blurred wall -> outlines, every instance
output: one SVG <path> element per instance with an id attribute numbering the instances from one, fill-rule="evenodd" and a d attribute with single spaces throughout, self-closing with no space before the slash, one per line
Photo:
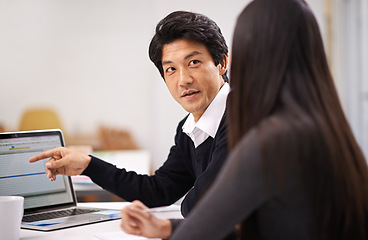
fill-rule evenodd
<path id="1" fill-rule="evenodd" d="M 29 107 L 38 106 L 48 106 L 54 108 L 59 114 L 64 125 L 64 130 L 71 135 L 94 133 L 100 124 L 129 129 L 140 146 L 151 151 L 155 169 L 165 161 L 170 147 L 172 145 L 177 123 L 186 115 L 185 111 L 173 100 L 157 70 L 148 58 L 148 45 L 154 33 L 154 28 L 158 21 L 174 10 L 189 10 L 202 13 L 216 21 L 222 30 L 230 49 L 233 31 L 237 16 L 249 1 L 239 0 L 218 1 L 208 0 L 169 1 L 165 0 L 139 0 L 133 1 L 108 0 L 0 0 L 0 123 L 11 130 L 17 130 L 22 111 Z M 325 7 L 322 0 L 309 0 L 308 2 L 315 13 L 324 37 L 326 30 Z"/>

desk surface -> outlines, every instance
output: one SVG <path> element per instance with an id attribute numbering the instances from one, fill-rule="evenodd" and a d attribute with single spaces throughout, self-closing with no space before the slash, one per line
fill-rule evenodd
<path id="1" fill-rule="evenodd" d="M 120 226 L 120 220 L 114 220 L 110 221 L 97 223 L 81 226 L 60 230 L 53 231 L 49 232 L 43 232 L 31 230 L 21 229 L 20 232 L 20 240 L 66 240 L 64 239 L 73 240 L 95 240 L 99 239 L 94 236 L 97 234 L 103 233 L 116 232 L 121 231 Z M 96 207 L 105 208 L 120 209 L 130 204 L 127 202 L 102 202 L 98 203 L 79 203 L 80 206 Z M 182 218 L 180 211 L 180 206 L 174 206 L 174 208 L 177 208 L 177 211 L 157 214 L 158 217 L 165 218 Z"/>

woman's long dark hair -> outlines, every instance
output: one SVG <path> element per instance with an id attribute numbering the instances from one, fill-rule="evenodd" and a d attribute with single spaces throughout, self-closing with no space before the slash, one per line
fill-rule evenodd
<path id="1" fill-rule="evenodd" d="M 297 161 L 301 171 L 300 177 L 305 191 L 310 200 L 312 206 L 315 229 L 320 239 L 368 239 L 368 170 L 364 157 L 354 137 L 341 107 L 327 61 L 318 25 L 312 12 L 303 0 L 254 0 L 239 16 L 234 35 L 232 54 L 231 79 L 230 83 L 232 90 L 228 98 L 229 142 L 231 150 L 251 128 L 257 128 L 260 139 L 266 139 L 263 156 L 279 161 L 277 167 L 284 168 L 282 158 L 288 156 Z M 277 139 L 269 139 L 261 134 L 277 127 L 286 131 L 287 137 Z M 265 119 L 278 119 L 275 125 L 262 124 Z M 277 146 L 278 153 L 270 152 L 269 144 Z M 293 145 L 291 150 L 289 145 L 291 140 Z"/>

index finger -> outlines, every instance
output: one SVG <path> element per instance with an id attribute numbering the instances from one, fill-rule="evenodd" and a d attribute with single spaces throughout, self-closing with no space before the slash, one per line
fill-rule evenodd
<path id="1" fill-rule="evenodd" d="M 55 156 L 60 157 L 61 153 L 60 155 L 60 148 L 56 148 L 46 151 L 43 152 L 37 155 L 30 158 L 29 161 L 31 163 L 47 158 L 50 158 Z"/>
<path id="2" fill-rule="evenodd" d="M 135 211 L 143 211 L 149 208 L 143 204 L 143 203 L 137 200 L 134 200 L 133 202 L 121 210 L 123 216 L 124 214 L 125 218 L 132 218 L 134 214 L 132 216 L 132 210 Z"/>
<path id="3" fill-rule="evenodd" d="M 148 207 L 142 202 L 138 200 L 134 200 L 130 206 L 132 207 L 133 206 L 138 208 L 142 210 L 148 209 Z"/>
<path id="4" fill-rule="evenodd" d="M 130 216 L 128 217 L 134 218 L 142 222 L 149 220 L 149 219 L 154 215 L 146 211 L 149 208 L 145 209 L 140 207 L 135 204 L 130 204 L 126 209 L 126 214 Z"/>

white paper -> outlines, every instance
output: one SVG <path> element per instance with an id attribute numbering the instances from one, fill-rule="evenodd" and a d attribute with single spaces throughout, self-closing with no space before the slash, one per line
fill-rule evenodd
<path id="1" fill-rule="evenodd" d="M 148 240 L 146 239 L 155 240 L 162 240 L 157 238 L 151 239 L 153 238 L 147 238 L 139 236 L 133 235 L 128 234 L 122 231 L 117 231 L 119 232 L 114 232 L 100 233 L 95 235 L 96 238 L 102 240 Z"/>

